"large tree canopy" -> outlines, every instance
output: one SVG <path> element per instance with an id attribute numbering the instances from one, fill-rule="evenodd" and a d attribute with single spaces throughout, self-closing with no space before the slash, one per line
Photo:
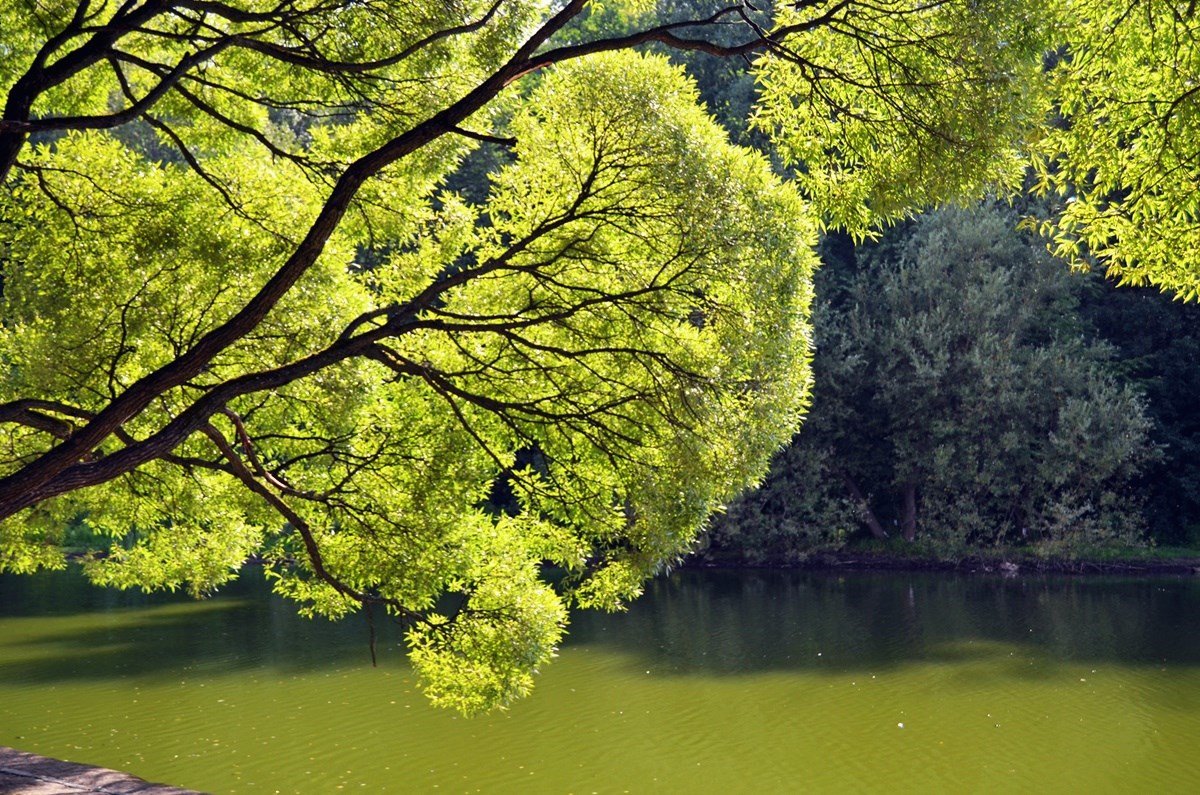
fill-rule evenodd
<path id="1" fill-rule="evenodd" d="M 552 655 L 571 603 L 612 607 L 638 592 L 642 578 L 683 552 L 711 510 L 762 475 L 770 453 L 793 433 L 807 396 L 807 314 L 816 230 L 828 224 L 862 235 L 927 203 L 964 198 L 1021 181 L 1023 144 L 1037 136 L 1051 99 L 1041 54 L 1071 29 L 1056 18 L 1059 4 L 1021 0 L 803 0 L 768 11 L 740 1 L 699 11 L 693 4 L 571 0 L 0 0 L 0 262 L 3 268 L 0 404 L 0 571 L 62 566 L 63 529 L 74 522 L 107 544 L 85 566 L 93 580 L 121 586 L 215 588 L 255 553 L 272 567 L 279 591 L 328 616 L 377 605 L 409 623 L 413 659 L 433 699 L 468 711 L 499 704 L 527 690 L 532 671 Z M 754 58 L 760 93 L 756 121 L 796 176 L 781 182 L 761 155 L 733 146 L 698 104 L 695 88 L 655 48 Z M 467 156 L 482 147 L 498 152 L 486 196 L 457 195 L 445 186 Z M 1072 190 L 1090 153 L 1045 144 L 1053 187 Z M 488 510 L 485 499 L 501 477 L 517 496 L 513 511 Z M 1092 78 L 1082 57 L 1063 57 L 1063 85 Z M 1085 93 L 1061 113 L 1087 122 L 1100 101 Z M 1180 82 L 1170 119 L 1191 117 L 1192 90 Z M 569 572 L 552 590 L 537 574 L 547 560 Z M 1125 201 L 1105 184 L 1095 200 Z"/>

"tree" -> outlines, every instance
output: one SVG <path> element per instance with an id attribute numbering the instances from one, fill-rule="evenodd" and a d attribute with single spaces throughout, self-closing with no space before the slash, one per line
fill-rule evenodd
<path id="1" fill-rule="evenodd" d="M 921 206 L 1020 182 L 1022 145 L 1045 118 L 1042 63 L 1056 9 L 1040 2 L 802 0 L 768 12 L 741 1 L 666 19 L 648 2 L 493 0 L 398 4 L 389 0 L 9 0 L 0 6 L 0 226 L 3 230 L 3 460 L 0 467 L 0 568 L 21 571 L 62 564 L 62 527 L 79 521 L 111 546 L 85 568 L 100 583 L 208 590 L 222 583 L 248 553 L 272 563 L 280 591 L 329 616 L 379 606 L 411 624 L 412 657 L 434 700 L 470 711 L 503 702 L 528 689 L 531 672 L 552 655 L 570 603 L 613 607 L 636 593 L 643 577 L 682 552 L 710 510 L 761 475 L 769 452 L 794 430 L 805 401 L 809 280 L 816 227 L 835 224 L 860 236 Z M 797 175 L 783 184 L 759 156 L 731 145 L 698 106 L 691 82 L 657 56 L 633 52 L 657 47 L 729 58 L 757 56 L 757 123 Z M 473 150 L 502 163 L 485 196 L 456 194 L 444 187 Z M 516 490 L 520 511 L 496 516 L 483 503 L 500 475 Z M 542 560 L 567 568 L 568 580 L 554 591 L 536 575 Z"/>
<path id="2" fill-rule="evenodd" d="M 936 212 L 889 233 L 878 246 L 859 248 L 857 263 L 841 263 L 822 273 L 815 368 L 817 384 L 811 416 L 792 445 L 778 456 L 763 488 L 736 501 L 716 525 L 713 543 L 771 559 L 799 556 L 841 540 L 865 524 L 876 537 L 887 537 L 889 528 L 911 541 L 919 536 L 951 549 L 998 544 L 1033 544 L 1067 553 L 1082 546 L 1138 542 L 1143 525 L 1134 479 L 1158 454 L 1150 439 L 1151 423 L 1138 392 L 1113 378 L 1110 347 L 1087 339 L 1079 305 L 1084 279 L 1049 259 L 1042 244 L 1016 232 L 1014 215 L 993 209 Z"/>
<path id="3" fill-rule="evenodd" d="M 1153 440 L 1163 451 L 1161 459 L 1144 470 L 1135 487 L 1152 509 L 1147 511 L 1148 533 L 1159 544 L 1195 546 L 1200 543 L 1200 418 L 1194 410 L 1196 394 L 1200 393 L 1200 370 L 1194 363 L 1200 360 L 1200 305 L 1181 302 L 1152 288 L 1114 287 L 1108 280 L 1091 279 L 1091 288 L 1084 293 L 1082 311 L 1103 338 L 1118 349 L 1120 372 L 1143 392 L 1154 423 Z"/>
<path id="4" fill-rule="evenodd" d="M 1154 285 L 1193 301 L 1200 296 L 1200 182 L 1196 165 L 1200 144 L 1200 28 L 1196 4 L 1135 0 L 1128 2 L 1088 2 L 1070 5 L 1060 22 L 1060 47 L 1049 75 L 1059 120 L 1034 141 L 1037 191 L 1056 194 L 1067 202 L 1061 213 L 1044 221 L 1043 230 L 1053 236 L 1055 253 L 1084 268 L 1098 263 L 1123 284 Z"/>

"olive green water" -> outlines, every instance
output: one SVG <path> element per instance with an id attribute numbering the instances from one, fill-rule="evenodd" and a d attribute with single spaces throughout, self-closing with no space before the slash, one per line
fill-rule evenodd
<path id="1" fill-rule="evenodd" d="M 218 793 L 450 792 L 577 793 L 600 792 L 1198 792 L 1200 780 L 1200 581 L 954 577 L 947 575 L 684 572 L 656 582 L 626 615 L 576 615 L 570 641 L 539 681 L 536 694 L 504 713 L 468 720 L 425 706 L 398 651 L 395 631 L 381 637 L 379 668 L 369 666 L 365 625 L 298 620 L 287 604 L 267 595 L 254 576 L 218 598 L 200 603 L 97 592 L 64 577 L 0 578 L 0 745 L 134 772 L 140 776 Z"/>

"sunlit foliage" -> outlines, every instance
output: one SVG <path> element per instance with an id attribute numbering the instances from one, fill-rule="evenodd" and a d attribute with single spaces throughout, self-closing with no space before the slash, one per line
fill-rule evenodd
<path id="1" fill-rule="evenodd" d="M 1054 252 L 1085 268 L 1097 263 L 1125 284 L 1154 285 L 1188 299 L 1200 298 L 1200 45 L 1200 20 L 1195 3 L 1130 0 L 1123 2 L 1088 2 L 1064 4 L 1060 39 L 1064 42 L 1049 73 L 1060 119 L 1048 128 L 1036 145 L 1037 189 L 1059 195 L 1066 203 L 1062 214 L 1044 221 L 1042 229 L 1053 236 Z"/>

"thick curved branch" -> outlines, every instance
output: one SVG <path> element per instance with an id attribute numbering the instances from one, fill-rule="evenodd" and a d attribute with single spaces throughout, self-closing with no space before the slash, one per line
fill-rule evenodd
<path id="1" fill-rule="evenodd" d="M 30 67 L 12 86 L 6 98 L 2 118 L 6 124 L 29 121 L 35 100 L 45 92 L 107 57 L 116 41 L 130 31 L 168 10 L 170 4 L 165 0 L 149 0 L 139 7 L 131 0 L 123 5 L 107 24 L 96 30 L 89 39 L 51 64 L 47 64 L 48 57 L 83 32 L 89 3 L 85 0 L 77 6 L 75 15 L 59 34 L 51 38 L 35 57 Z M 29 135 L 29 131 L 10 127 L 0 127 L 0 184 L 5 181 Z"/>
<path id="2" fill-rule="evenodd" d="M 540 48 L 584 8 L 587 0 L 571 0 L 523 44 L 503 66 L 454 103 L 347 166 L 298 246 L 271 278 L 234 315 L 199 339 L 195 345 L 171 362 L 134 383 L 64 441 L 0 482 L 0 519 L 49 496 L 108 479 L 169 452 L 232 397 L 286 383 L 352 355 L 358 355 L 375 339 L 397 330 L 395 319 L 356 337 L 344 338 L 327 350 L 271 372 L 254 374 L 222 384 L 198 399 L 194 405 L 146 441 L 125 448 L 99 461 L 87 462 L 94 449 L 159 396 L 196 378 L 219 354 L 255 328 L 319 257 L 363 183 L 376 173 L 444 135 L 460 132 L 462 123 L 498 95 L 513 79 L 548 64 L 578 57 L 593 51 L 628 47 L 643 41 L 676 42 L 676 27 L 701 24 L 705 21 L 653 28 L 641 34 L 539 53 Z M 452 278 L 417 297 L 417 306 L 448 289 L 456 279 Z M 553 316 L 542 316 L 507 328 L 551 320 Z M 110 48 L 110 42 L 94 55 L 100 59 Z M 812 20 L 794 30 L 818 24 Z M 789 35 L 791 27 L 774 35 Z M 755 40 L 754 48 L 769 43 Z M 735 54 L 726 47 L 721 54 Z"/>
<path id="3" fill-rule="evenodd" d="M 524 43 L 507 63 L 455 103 L 351 164 L 342 174 L 298 247 L 278 271 L 235 315 L 203 336 L 193 348 L 158 370 L 138 380 L 71 437 L 16 472 L 0 480 L 0 519 L 38 501 L 31 497 L 68 468 L 85 458 L 94 447 L 163 393 L 187 382 L 200 373 L 217 355 L 255 328 L 318 258 L 363 183 L 377 172 L 457 128 L 460 124 L 499 94 L 515 75 L 523 73 L 528 60 L 544 42 L 582 10 L 587 0 L 573 0 Z"/>
<path id="4" fill-rule="evenodd" d="M 244 39 L 240 45 L 279 61 L 321 72 L 339 74 L 363 74 L 393 66 L 402 62 L 418 52 L 441 40 L 478 31 L 489 24 L 505 0 L 495 0 L 484 15 L 477 20 L 431 33 L 395 54 L 384 58 L 360 62 L 332 60 L 306 51 L 256 39 Z M 210 5 L 206 3 L 188 3 L 188 5 Z"/>
<path id="5" fill-rule="evenodd" d="M 60 415 L 77 419 L 87 419 L 91 417 L 90 413 L 56 401 L 33 399 L 24 399 L 0 404 L 0 423 L 19 424 L 49 433 L 57 438 L 66 439 L 74 430 L 76 424 L 52 415 Z"/>
<path id="6" fill-rule="evenodd" d="M 840 0 L 819 16 L 769 32 L 756 24 L 746 15 L 742 5 L 726 7 L 703 19 L 674 22 L 635 32 L 627 35 L 596 40 L 550 49 L 529 60 L 525 74 L 558 63 L 597 53 L 628 49 L 647 44 L 656 43 L 677 50 L 694 51 L 725 58 L 746 56 L 755 52 L 769 50 L 787 57 L 794 55 L 782 45 L 787 38 L 827 25 L 851 4 L 851 0 Z M 736 15 L 745 22 L 754 34 L 752 38 L 737 44 L 725 45 L 703 38 L 690 38 L 680 35 L 681 31 L 723 24 L 730 15 Z M 801 2 L 800 6 L 812 6 L 814 2 Z"/>
<path id="7" fill-rule="evenodd" d="M 195 66 L 214 57 L 234 43 L 237 39 L 231 38 L 182 58 L 161 77 L 158 83 L 145 94 L 122 110 L 110 114 L 63 117 L 45 117 L 34 119 L 0 119 L 0 134 L 12 131 L 26 133 L 53 130 L 103 129 L 116 127 L 137 119 L 162 98 L 171 88 L 175 87 L 182 77 Z"/>
<path id="8" fill-rule="evenodd" d="M 166 457 L 189 436 L 202 429 L 212 416 L 223 411 L 230 401 L 244 395 L 277 389 L 356 356 L 379 359 L 377 342 L 418 329 L 456 333 L 509 333 L 544 324 L 560 323 L 600 305 L 633 301 L 671 286 L 672 277 L 661 282 L 608 295 L 591 295 L 534 316 L 478 319 L 472 323 L 466 318 L 415 317 L 411 304 L 384 323 L 371 327 L 355 336 L 342 336 L 324 350 L 278 368 L 237 377 L 211 388 L 157 432 L 142 441 L 125 440 L 126 446 L 96 460 L 89 460 L 90 452 L 37 485 L 18 489 L 4 507 L 10 514 L 50 497 L 109 481 L 150 461 Z M 422 378 L 443 393 L 456 394 L 457 387 L 419 365 L 395 359 L 387 365 L 399 374 Z M 485 409 L 506 411 L 515 407 L 485 396 L 458 394 Z M 85 427 L 76 431 L 50 453 L 71 445 L 77 437 L 96 425 L 102 412 Z M 551 419 L 552 414 L 531 410 L 530 415 Z M 362 327 L 357 321 L 351 327 Z M 430 300 L 424 292 L 421 297 Z"/>

